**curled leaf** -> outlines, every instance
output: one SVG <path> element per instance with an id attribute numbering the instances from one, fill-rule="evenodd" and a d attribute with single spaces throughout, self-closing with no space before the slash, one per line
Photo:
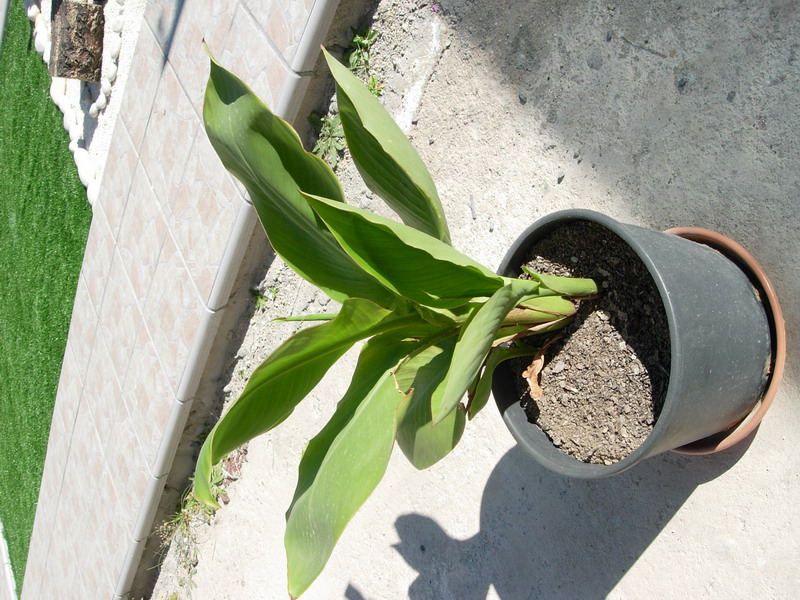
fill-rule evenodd
<path id="1" fill-rule="evenodd" d="M 540 398 L 543 394 L 543 390 L 539 384 L 539 378 L 544 366 L 544 361 L 545 353 L 552 344 L 560 338 L 560 336 L 550 340 L 540 349 L 536 353 L 531 363 L 521 375 L 528 381 L 530 396 L 534 399 Z"/>
<path id="2" fill-rule="evenodd" d="M 544 365 L 544 355 L 541 349 L 534 357 L 533 361 L 531 363 L 521 375 L 528 381 L 530 396 L 535 399 L 539 398 L 543 395 L 543 391 L 538 382 L 539 376 Z"/>

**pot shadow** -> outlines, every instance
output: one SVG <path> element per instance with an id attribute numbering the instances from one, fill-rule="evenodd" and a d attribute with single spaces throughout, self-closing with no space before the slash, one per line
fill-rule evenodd
<path id="1" fill-rule="evenodd" d="M 733 449 L 712 456 L 693 457 L 664 452 L 613 478 L 597 480 L 566 479 L 534 464 L 519 446 L 512 448 L 499 462 L 487 482 L 480 510 L 480 532 L 465 541 L 452 538 L 430 517 L 414 514 L 399 516 L 395 525 L 401 541 L 394 547 L 419 574 L 409 588 L 408 597 L 412 600 L 484 600 L 492 585 L 502 600 L 518 600 L 522 598 L 605 598 L 698 486 L 718 477 L 737 462 L 752 441 L 752 437 Z"/>

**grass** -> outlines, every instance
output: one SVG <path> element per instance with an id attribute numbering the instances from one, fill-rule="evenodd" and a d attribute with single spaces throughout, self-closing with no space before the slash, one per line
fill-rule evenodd
<path id="1" fill-rule="evenodd" d="M 10 2 L 4 40 L 0 53 L 0 90 L 3 100 L 0 123 L 0 255 L 3 267 L 0 271 L 0 454 L 0 513 L 19 592 L 21 588 L 47 445 L 49 429 L 78 278 L 92 213 L 68 148 L 69 139 L 62 126 L 62 116 L 48 96 L 50 81 L 44 64 L 32 46 L 31 26 L 20 1 Z"/>

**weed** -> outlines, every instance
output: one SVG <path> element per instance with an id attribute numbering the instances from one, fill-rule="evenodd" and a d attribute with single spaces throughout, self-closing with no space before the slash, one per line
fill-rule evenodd
<path id="1" fill-rule="evenodd" d="M 378 97 L 382 95 L 383 91 L 384 83 L 375 75 L 370 75 L 366 83 L 368 89 L 373 96 Z"/>
<path id="2" fill-rule="evenodd" d="M 372 95 L 379 98 L 383 92 L 384 84 L 377 75 L 370 72 L 370 52 L 373 45 L 381 33 L 365 24 L 356 29 L 350 28 L 354 36 L 344 55 L 344 59 L 350 70 L 364 82 Z M 333 170 L 337 167 L 341 153 L 345 147 L 344 133 L 342 128 L 340 116 L 336 114 L 322 116 L 314 111 L 309 117 L 309 121 L 317 132 L 317 140 L 311 152 L 326 161 Z"/>
<path id="3" fill-rule="evenodd" d="M 262 293 L 259 289 L 250 289 L 249 291 L 252 298 L 254 299 L 255 309 L 260 311 L 266 309 L 269 303 L 277 297 L 279 291 L 279 287 L 269 287 L 266 293 Z"/>
<path id="4" fill-rule="evenodd" d="M 348 47 L 345 53 L 344 58 L 351 71 L 364 81 L 368 80 L 370 73 L 370 51 L 372 46 L 380 35 L 378 31 L 363 25 L 356 30 L 352 28 L 353 38 Z"/>
<path id="5" fill-rule="evenodd" d="M 189 589 L 189 594 L 194 586 L 193 578 L 198 560 L 196 539 L 192 528 L 195 523 L 208 523 L 214 513 L 214 509 L 198 501 L 192 493 L 190 486 L 184 493 L 174 515 L 159 526 L 155 532 L 161 540 L 160 545 L 160 552 L 163 556 L 170 547 L 175 547 L 176 562 L 181 573 L 178 577 L 178 585 Z M 222 464 L 212 467 L 212 490 L 216 498 L 225 497 L 225 491 L 222 487 L 224 476 Z M 170 598 L 177 597 L 177 593 L 173 593 Z"/>
<path id="6" fill-rule="evenodd" d="M 332 169 L 336 167 L 338 163 L 340 154 L 345 148 L 344 134 L 339 114 L 322 116 L 317 113 L 312 113 L 309 119 L 312 124 L 318 126 L 318 138 L 312 150 L 313 153 L 327 162 Z"/>

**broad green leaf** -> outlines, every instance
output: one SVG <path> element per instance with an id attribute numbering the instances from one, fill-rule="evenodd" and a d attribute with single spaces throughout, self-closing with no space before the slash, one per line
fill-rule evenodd
<path id="1" fill-rule="evenodd" d="M 412 465 L 419 469 L 425 469 L 436 463 L 449 453 L 458 443 L 464 431 L 466 420 L 465 414 L 460 410 L 454 410 L 434 426 L 432 422 L 431 406 L 434 396 L 441 395 L 444 391 L 446 380 L 457 338 L 455 330 L 451 335 L 445 337 L 426 347 L 423 340 L 421 349 L 396 369 L 395 377 L 399 389 L 413 394 L 401 418 L 397 434 L 398 444 Z"/>
<path id="2" fill-rule="evenodd" d="M 205 441 L 199 455 L 195 474 L 194 493 L 203 502 L 215 506 L 216 502 L 209 488 L 211 468 L 233 449 L 278 425 L 289 416 L 295 407 L 318 382 L 327 371 L 355 342 L 383 332 L 403 329 L 415 324 L 427 325 L 416 315 L 398 316 L 367 300 L 351 299 L 345 301 L 338 316 L 333 320 L 301 331 L 289 338 L 255 370 L 242 394 L 215 426 Z"/>
<path id="3" fill-rule="evenodd" d="M 591 279 L 557 276 L 541 274 L 523 266 L 522 270 L 529 275 L 543 287 L 548 289 L 557 294 L 572 297 L 590 296 L 597 294 L 599 290 L 595 281 Z"/>
<path id="4" fill-rule="evenodd" d="M 477 375 L 495 339 L 496 335 L 506 316 L 518 303 L 529 295 L 529 287 L 520 283 L 524 280 L 514 280 L 500 289 L 479 308 L 462 328 L 454 351 L 449 374 L 445 390 L 440 399 L 435 397 L 432 409 L 435 424 L 439 422 L 454 410 Z"/>
<path id="5" fill-rule="evenodd" d="M 354 263 L 320 222 L 300 194 L 300 190 L 342 202 L 343 194 L 335 175 L 323 161 L 303 149 L 300 139 L 290 125 L 269 111 L 262 101 L 241 81 L 222 67 L 212 57 L 210 76 L 206 91 L 203 112 L 205 127 L 210 141 L 226 168 L 245 185 L 272 246 L 292 269 L 339 302 L 350 296 L 369 299 L 388 307 L 393 295 Z"/>
<path id="6" fill-rule="evenodd" d="M 467 411 L 469 419 L 473 419 L 481 409 L 485 407 L 488 402 L 490 395 L 494 371 L 501 362 L 514 358 L 534 355 L 539 349 L 535 347 L 522 345 L 517 346 L 501 347 L 493 347 L 487 356 L 483 370 L 472 393 L 468 404 Z M 453 411 L 453 413 L 457 413 L 461 411 Z"/>
<path id="7" fill-rule="evenodd" d="M 299 467 L 299 476 L 292 504 L 308 489 L 313 482 L 321 464 L 335 438 L 347 424 L 360 404 L 384 373 L 396 365 L 405 356 L 421 345 L 419 342 L 405 339 L 413 331 L 401 332 L 390 332 L 376 336 L 367 341 L 362 349 L 348 389 L 343 398 L 338 403 L 333 416 L 318 434 L 310 440 L 304 451 Z M 291 513 L 291 506 L 286 515 Z"/>
<path id="8" fill-rule="evenodd" d="M 378 100 L 357 77 L 328 53 L 323 52 L 337 85 L 337 101 L 350 153 L 366 185 L 383 199 L 400 216 L 404 223 L 449 244 L 450 240 L 443 209 L 433 181 L 425 165 L 405 135 Z"/>
<path id="9" fill-rule="evenodd" d="M 436 308 L 450 308 L 463 305 L 477 297 L 488 297 L 503 286 L 503 279 L 443 242 L 417 230 L 362 209 L 306 194 L 308 202 L 334 234 L 344 250 L 365 270 L 394 292 L 419 304 Z M 538 284 L 532 281 L 515 280 L 523 283 L 514 285 L 524 286 L 532 295 L 538 288 Z"/>
<path id="10" fill-rule="evenodd" d="M 455 307 L 451 310 L 442 308 L 433 308 L 416 303 L 412 303 L 414 310 L 426 321 L 434 325 L 443 327 L 448 326 L 455 326 L 465 320 L 469 313 L 470 304 L 468 303 L 459 307 Z"/>
<path id="11" fill-rule="evenodd" d="M 504 325 L 532 325 L 550 322 L 554 320 L 574 315 L 576 311 L 575 305 L 568 299 L 558 296 L 545 296 L 528 299 L 524 299 L 518 303 L 516 307 L 511 310 L 504 320 Z"/>
<path id="12" fill-rule="evenodd" d="M 375 488 L 382 477 L 390 458 L 395 439 L 397 411 L 406 398 L 397 391 L 391 372 L 386 369 L 363 398 L 345 425 L 330 444 L 316 472 L 313 480 L 294 503 L 287 519 L 285 541 L 290 595 L 295 598 L 302 594 L 321 572 L 345 526 Z"/>

